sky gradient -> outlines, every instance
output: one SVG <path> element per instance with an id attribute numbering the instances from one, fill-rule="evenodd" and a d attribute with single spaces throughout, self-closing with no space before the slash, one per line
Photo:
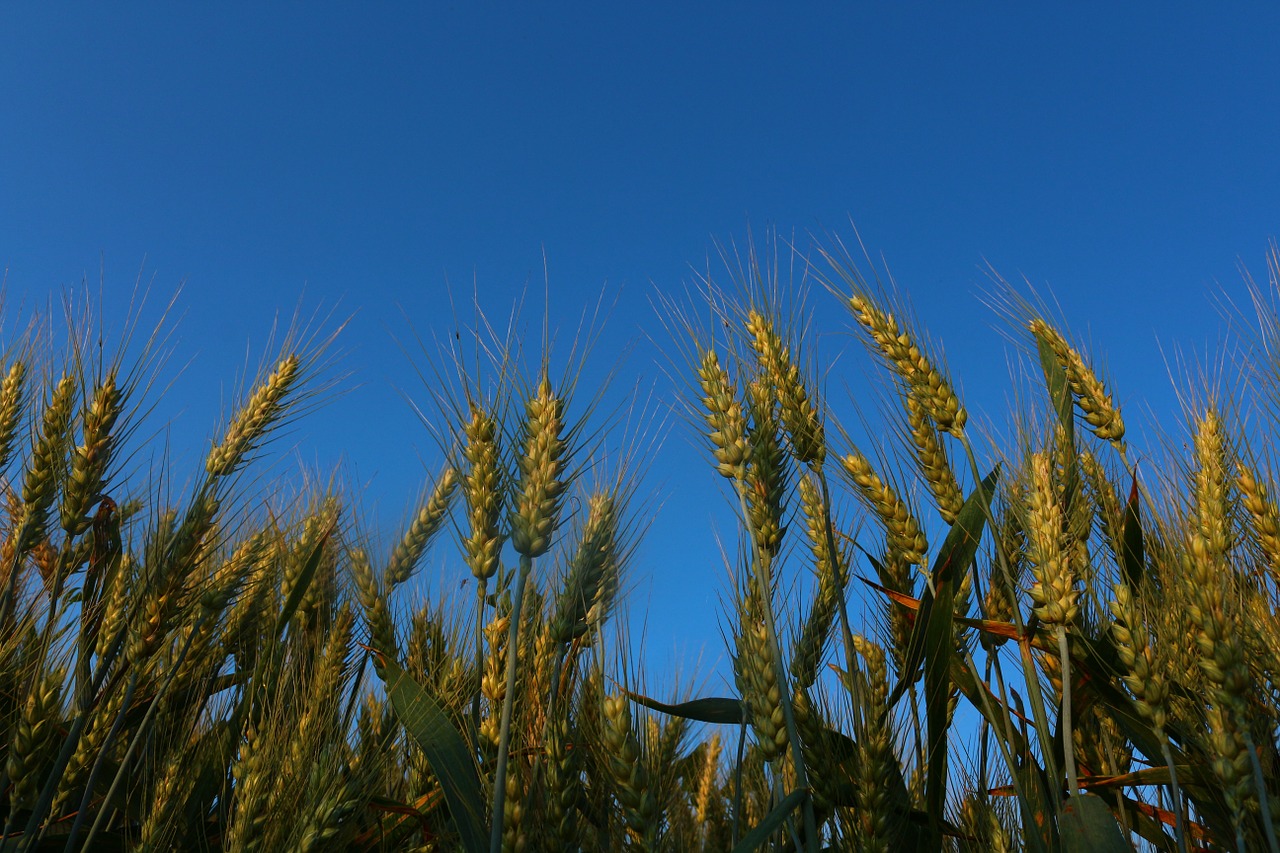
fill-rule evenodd
<path id="1" fill-rule="evenodd" d="M 664 370 L 673 352 L 654 302 L 681 294 L 722 244 L 775 230 L 805 246 L 811 233 L 861 237 L 885 262 L 946 358 L 978 421 L 1005 422 L 1011 351 L 990 301 L 989 268 L 1056 298 L 1071 329 L 1092 344 L 1128 415 L 1164 422 L 1176 406 L 1169 368 L 1177 351 L 1213 362 L 1225 325 L 1216 305 L 1245 299 L 1238 262 L 1265 278 L 1266 241 L 1280 233 L 1280 69 L 1273 56 L 1280 15 L 1273 5 L 1073 4 L 1070 11 L 996 3 L 979 12 L 939 3 L 815 4 L 800 12 L 783 4 L 476 4 L 131 4 L 127 13 L 99 4 L 7 5 L 0 15 L 0 252 L 9 312 L 100 283 L 107 323 L 122 324 L 136 278 L 151 284 L 151 314 L 180 287 L 175 363 L 188 364 L 161 406 L 178 459 L 200 451 L 246 360 L 255 365 L 273 319 L 295 311 L 350 319 L 338 342 L 346 392 L 294 427 L 290 465 L 326 472 L 340 463 L 376 533 L 394 532 L 440 455 L 405 398 L 426 403 L 412 338 L 449 337 L 475 291 L 489 316 L 502 319 L 523 299 L 520 330 L 535 344 L 544 311 L 564 342 L 603 292 L 611 313 L 583 387 L 591 387 L 624 355 L 609 406 L 638 387 L 660 414 L 643 490 L 652 519 L 629 581 L 633 632 L 646 636 L 643 656 L 656 672 L 723 673 L 718 601 L 726 582 L 715 538 L 732 524 L 724 491 L 690 425 L 661 413 L 676 397 Z M 813 288 L 821 364 L 842 357 L 824 384 L 843 412 L 856 412 L 871 370 L 831 295 Z M 426 573 L 466 572 L 443 543 L 429 555 Z M 855 439 L 874 435 L 853 414 L 846 423 Z"/>

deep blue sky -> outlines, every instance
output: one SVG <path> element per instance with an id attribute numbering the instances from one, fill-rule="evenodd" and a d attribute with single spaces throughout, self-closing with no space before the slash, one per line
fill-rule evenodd
<path id="1" fill-rule="evenodd" d="M 976 11 L 942 3 L 776 4 L 290 4 L 190 5 L 10 4 L 0 13 L 0 251 L 11 308 L 103 278 L 108 316 L 118 320 L 139 269 L 161 301 L 182 284 L 176 361 L 195 359 L 161 406 L 184 413 L 173 422 L 174 445 L 200 447 L 249 350 L 255 359 L 274 314 L 303 307 L 355 315 L 340 341 L 353 390 L 296 428 L 297 457 L 323 471 L 341 461 L 383 529 L 399 523 L 437 454 L 401 395 L 426 396 L 392 335 L 446 335 L 453 329 L 448 297 L 465 304 L 474 281 L 485 309 L 499 318 L 527 291 L 526 321 L 537 332 L 546 253 L 551 322 L 566 339 L 603 287 L 617 303 L 597 358 L 607 364 L 636 341 L 616 387 L 655 382 L 660 400 L 672 398 L 647 335 L 663 338 L 653 293 L 677 293 L 719 240 L 743 239 L 747 229 L 850 234 L 850 216 L 873 252 L 883 254 L 932 335 L 941 340 L 970 405 L 1000 422 L 1008 384 L 1007 349 L 980 295 L 989 289 L 983 263 L 1056 295 L 1071 326 L 1097 345 L 1134 422 L 1147 402 L 1161 419 L 1173 404 L 1164 358 L 1176 345 L 1211 354 L 1220 332 L 1214 293 L 1240 300 L 1239 258 L 1261 275 L 1267 239 L 1280 232 L 1280 72 L 1273 48 L 1280 12 L 1265 5 L 1073 4 L 1071 10 L 1011 3 Z M 647 620 L 645 657 L 658 670 L 708 671 L 721 653 L 716 600 L 725 583 L 712 530 L 727 525 L 719 484 L 685 424 L 674 418 L 646 485 L 661 506 L 631 577 L 633 616 Z M 864 388 L 865 358 L 852 347 L 829 391 L 848 409 L 844 388 Z M 842 328 L 837 303 L 815 292 L 823 331 Z M 442 546 L 427 570 L 465 572 Z"/>

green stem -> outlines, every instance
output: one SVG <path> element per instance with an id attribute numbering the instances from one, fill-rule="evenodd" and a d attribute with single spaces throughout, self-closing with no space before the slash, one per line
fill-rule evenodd
<path id="1" fill-rule="evenodd" d="M 834 533 L 829 486 L 824 469 L 819 467 L 815 470 L 819 480 L 824 513 L 824 531 L 827 541 L 828 551 L 834 567 L 838 568 L 840 564 Z M 856 663 L 853 637 L 848 616 L 846 600 L 847 588 L 843 582 L 848 579 L 837 576 L 837 580 L 841 582 L 838 611 L 844 640 L 845 661 L 848 677 L 852 679 Z"/>
<path id="2" fill-rule="evenodd" d="M 482 681 L 484 664 L 483 649 L 483 620 L 487 586 L 487 578 L 477 578 L 477 599 L 475 617 L 474 637 L 475 641 L 475 665 Z M 471 716 L 473 735 L 479 731 L 480 721 L 480 702 L 481 696 L 479 688 L 473 693 L 472 702 Z"/>
<path id="3" fill-rule="evenodd" d="M 490 843 L 490 853 L 500 853 L 501 849 L 503 822 L 503 812 L 505 804 L 505 784 L 509 754 L 511 721 L 513 714 L 517 678 L 518 644 L 523 597 L 528 578 L 532 571 L 532 558 L 521 554 L 508 635 L 506 685 L 501 720 L 497 759 L 494 782 L 494 794 Z"/>
<path id="4" fill-rule="evenodd" d="M 1002 715 L 1005 727 L 1004 739 L 997 735 L 996 740 L 1010 773 L 1010 778 L 1024 816 L 1025 826 L 1029 827 L 1034 826 L 1035 821 L 1034 814 L 1018 774 L 1017 760 L 1010 751 L 1010 745 L 1015 742 L 1007 692 L 997 658 L 996 664 L 993 668 L 1000 694 L 999 698 L 1002 704 Z M 1044 850 L 1043 840 L 1035 832 L 1027 832 L 1026 837 L 1034 841 L 1037 850 Z M 978 678 L 976 665 L 971 654 L 966 654 L 965 660 L 974 678 Z M 987 709 L 988 713 L 994 713 L 986 693 L 980 691 L 979 695 Z"/>
<path id="5" fill-rule="evenodd" d="M 1178 845 L 1179 853 L 1188 853 L 1188 849 L 1183 811 L 1183 802 L 1174 761 L 1167 737 L 1162 730 L 1157 733 L 1161 738 L 1161 747 L 1163 756 L 1170 771 L 1171 790 L 1174 802 L 1175 824 L 1175 832 Z"/>
<path id="6" fill-rule="evenodd" d="M 1274 853 L 1280 850 L 1274 830 L 1266 786 L 1257 751 L 1251 735 L 1246 727 L 1241 728 L 1250 760 L 1256 792 L 1260 808 L 1260 816 L 1268 842 L 1269 849 Z"/>
<path id="7" fill-rule="evenodd" d="M 1057 624 L 1057 633 L 1061 666 L 1062 694 L 1062 710 L 1064 741 L 1064 760 L 1066 767 L 1068 790 L 1068 796 L 1075 796 L 1079 789 L 1077 770 L 1074 755 L 1074 745 L 1072 725 L 1072 702 L 1071 698 L 1072 688 L 1068 645 L 1065 625 Z"/>
<path id="8" fill-rule="evenodd" d="M 735 769 L 734 796 L 734 811 L 731 828 L 731 846 L 736 849 L 739 836 L 741 815 L 743 804 L 743 766 L 747 726 L 747 721 L 745 715 L 740 726 L 740 731 Z"/>

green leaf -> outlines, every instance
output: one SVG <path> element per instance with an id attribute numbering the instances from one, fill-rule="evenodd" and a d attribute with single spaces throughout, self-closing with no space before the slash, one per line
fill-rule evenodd
<path id="1" fill-rule="evenodd" d="M 960 578 L 974 560 L 984 527 L 1000 470 L 998 465 L 967 500 L 944 543 L 933 572 L 933 584 L 936 597 L 926 626 L 924 670 L 928 749 L 928 768 L 926 780 L 926 810 L 929 816 L 931 833 L 940 831 L 945 806 L 947 775 L 947 737 L 951 663 L 955 654 L 953 622 L 955 593 Z"/>
<path id="2" fill-rule="evenodd" d="M 1060 822 L 1060 830 L 1064 852 L 1071 853 L 1128 853 L 1133 849 L 1103 798 L 1090 794 L 1071 796 L 1063 807 L 1063 816 Z"/>
<path id="3" fill-rule="evenodd" d="M 923 594 L 908 647 L 902 675 L 887 703 L 891 709 L 916 677 L 916 671 L 923 662 L 927 726 L 928 774 L 926 778 L 926 809 L 930 817 L 932 839 L 925 842 L 938 842 L 946 796 L 946 755 L 948 716 L 947 711 L 954 646 L 953 620 L 955 595 L 958 579 L 968 570 L 976 555 L 1000 473 L 998 464 L 967 499 L 941 547 L 931 572 L 931 583 Z"/>
<path id="4" fill-rule="evenodd" d="M 722 697 L 713 697 L 698 699 L 676 704 L 667 704 L 626 689 L 626 694 L 633 700 L 649 708 L 669 715 L 691 720 L 709 723 L 741 725 L 745 718 L 742 702 L 738 698 Z"/>
<path id="5" fill-rule="evenodd" d="M 1144 537 L 1141 525 L 1141 517 L 1138 485 L 1135 472 L 1124 516 L 1122 530 L 1122 548 L 1120 556 L 1121 567 L 1130 586 L 1135 591 L 1140 587 L 1144 572 L 1145 556 Z"/>
<path id="6" fill-rule="evenodd" d="M 467 743 L 434 698 L 401 669 L 393 659 L 382 655 L 380 669 L 386 688 L 387 696 L 406 730 L 422 750 L 432 770 L 439 780 L 450 813 L 467 853 L 485 853 L 488 848 L 485 814 L 485 801 L 478 771 Z"/>
<path id="7" fill-rule="evenodd" d="M 1045 376 L 1049 396 L 1060 421 L 1067 433 L 1068 441 L 1073 441 L 1074 423 L 1072 408 L 1073 399 L 1067 375 L 1052 346 L 1047 339 L 1037 333 L 1036 338 L 1041 366 Z"/>
<path id="8" fill-rule="evenodd" d="M 295 613 L 310 585 L 321 562 L 324 549 L 336 526 L 336 518 L 317 541 L 299 573 L 281 612 L 276 625 L 276 636 L 280 637 Z"/>
<path id="9" fill-rule="evenodd" d="M 1147 841 L 1154 850 L 1172 853 L 1178 849 L 1176 839 L 1165 829 L 1166 823 L 1146 813 L 1149 804 L 1142 803 L 1121 793 L 1111 795 L 1118 796 L 1125 808 L 1124 818 L 1135 834 Z M 1157 815 L 1163 814 L 1167 818 L 1170 825 L 1177 821 L 1172 813 L 1161 809 L 1156 809 Z"/>
<path id="10" fill-rule="evenodd" d="M 1063 510 L 1070 518 L 1071 502 L 1076 493 L 1077 463 L 1074 436 L 1073 398 L 1068 378 L 1065 370 L 1047 339 L 1037 335 L 1037 343 L 1041 364 L 1050 398 L 1065 434 L 1064 445 L 1071 450 L 1067 455 L 1066 469 L 1063 476 L 1066 501 Z"/>
<path id="11" fill-rule="evenodd" d="M 953 607 L 941 608 L 935 616 L 935 593 L 945 581 L 954 584 L 956 578 L 967 570 L 976 553 L 1000 469 L 998 465 L 968 498 L 940 548 L 931 573 L 933 590 L 927 589 L 923 593 L 908 646 L 901 676 L 888 700 L 888 708 L 894 707 L 908 689 L 920 676 L 919 670 L 932 636 L 935 646 L 941 632 L 950 643 Z M 954 585 L 949 593 L 954 600 Z"/>
<path id="12" fill-rule="evenodd" d="M 734 849 L 734 853 L 750 853 L 765 844 L 768 840 L 785 822 L 790 815 L 805 799 L 807 795 L 806 790 L 798 789 L 786 796 L 757 826 L 744 836 Z"/>

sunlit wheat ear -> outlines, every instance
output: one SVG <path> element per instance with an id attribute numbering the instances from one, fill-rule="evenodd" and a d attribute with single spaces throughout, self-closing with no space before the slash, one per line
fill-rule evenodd
<path id="1" fill-rule="evenodd" d="M 408 580 L 430 542 L 440 528 L 448 512 L 459 481 L 457 470 L 447 466 L 438 477 L 431 493 L 419 509 L 391 556 L 384 572 L 384 582 L 389 590 Z"/>
<path id="2" fill-rule="evenodd" d="M 206 469 L 211 476 L 217 477 L 230 475 L 245 462 L 267 431 L 283 412 L 283 403 L 299 376 L 301 361 L 295 353 L 282 358 L 275 370 L 255 392 L 233 419 L 221 443 L 212 448 L 206 460 Z"/>
<path id="3" fill-rule="evenodd" d="M 283 552 L 280 588 L 281 601 L 287 601 L 300 583 L 304 581 L 303 574 L 312 558 L 319 561 L 312 565 L 312 574 L 298 603 L 297 612 L 302 619 L 316 612 L 327 591 L 336 561 L 334 535 L 343 509 L 337 496 L 329 493 L 320 501 L 320 505 L 303 520 L 301 532 Z"/>
<path id="4" fill-rule="evenodd" d="M 1251 681 L 1246 663 L 1238 607 L 1228 590 L 1232 576 L 1226 562 L 1228 528 L 1225 459 L 1225 442 L 1217 413 L 1210 408 L 1199 420 L 1194 442 L 1196 465 L 1194 482 L 1195 526 L 1190 533 L 1187 551 L 1182 556 L 1181 591 L 1186 595 L 1185 611 L 1195 629 L 1200 655 L 1199 663 L 1212 692 L 1208 715 L 1208 748 L 1214 757 L 1213 764 L 1233 814 L 1240 815 L 1252 798 L 1250 763 L 1242 729 L 1247 723 L 1246 697 Z"/>
<path id="5" fill-rule="evenodd" d="M 787 457 L 781 444 L 779 433 L 780 425 L 771 387 L 764 377 L 759 377 L 747 387 L 751 420 L 748 439 L 751 449 L 744 482 L 749 520 L 757 545 L 771 556 L 777 556 L 785 534 L 785 504 L 788 481 Z"/>
<path id="6" fill-rule="evenodd" d="M 130 666 L 141 669 L 146 666 L 159 648 L 169 626 L 169 618 L 176 603 L 176 590 L 169 589 L 162 592 L 156 591 L 147 596 L 129 628 L 126 652 Z"/>
<path id="7" fill-rule="evenodd" d="M 842 553 L 831 554 L 827 532 L 827 514 L 817 487 L 809 475 L 799 479 L 799 488 L 806 525 L 806 532 L 812 554 L 818 582 L 812 605 L 793 649 L 790 669 L 798 689 L 808 689 L 815 682 L 838 605 L 848 579 L 847 561 Z"/>
<path id="8" fill-rule="evenodd" d="M 30 463 L 23 480 L 21 519 L 15 539 L 15 549 L 20 555 L 43 538 L 47 524 L 49 512 L 57 493 L 59 472 L 64 459 L 72 410 L 76 394 L 76 382 L 71 376 L 64 376 L 56 385 L 42 415 L 42 424 L 34 446 Z"/>
<path id="9" fill-rule="evenodd" d="M 95 654 L 100 658 L 105 655 L 111 642 L 124 625 L 127 616 L 132 580 L 137 568 L 132 555 L 125 554 L 120 557 L 118 565 L 102 582 L 103 586 L 101 594 L 101 618 L 94 647 Z"/>
<path id="10" fill-rule="evenodd" d="M 362 548 L 353 548 L 350 553 L 350 560 L 358 598 L 364 612 L 369 632 L 369 643 L 373 650 L 393 660 L 398 660 L 398 650 L 394 625 L 391 617 L 386 598 L 375 577 L 367 555 Z"/>
<path id="11" fill-rule="evenodd" d="M 511 518 L 511 542 L 517 553 L 530 558 L 541 556 L 550 548 L 553 534 L 559 522 L 559 510 L 566 483 L 564 479 L 568 447 L 565 439 L 564 400 L 552 390 L 549 379 L 544 375 L 534 394 L 527 400 L 521 454 L 517 459 L 519 475 Z"/>
<path id="12" fill-rule="evenodd" d="M 941 517 L 948 524 L 953 524 L 957 518 L 964 501 L 961 491 L 936 425 L 917 396 L 907 394 L 905 401 L 910 433 L 922 474 L 934 497 Z"/>
<path id="13" fill-rule="evenodd" d="M 114 439 L 111 432 L 121 411 L 123 396 L 121 389 L 117 386 L 115 373 L 111 372 L 102 380 L 82 418 L 82 444 L 74 449 L 69 477 L 64 493 L 62 508 L 62 526 L 69 536 L 80 535 L 89 529 L 91 522 L 86 512 L 102 490 L 105 475 L 114 450 Z"/>
<path id="14" fill-rule="evenodd" d="M 1267 569 L 1275 585 L 1280 586 L 1280 511 L 1270 491 L 1255 469 L 1243 460 L 1238 460 L 1235 484 L 1239 490 L 1243 505 L 1247 512 Z"/>
<path id="15" fill-rule="evenodd" d="M 1091 575 L 1092 570 L 1088 544 L 1093 524 L 1094 512 L 1085 490 L 1087 478 L 1074 475 L 1073 467 L 1079 465 L 1080 455 L 1076 443 L 1068 440 L 1068 434 L 1064 425 L 1060 421 L 1054 426 L 1053 464 L 1051 476 L 1057 498 L 1057 502 L 1063 513 L 1064 525 L 1061 541 L 1061 549 L 1071 575 L 1079 582 L 1088 586 L 1092 584 Z"/>
<path id="16" fill-rule="evenodd" d="M 1222 432 L 1222 425 L 1216 410 L 1208 409 L 1200 420 L 1194 440 L 1196 463 L 1194 500 L 1197 530 L 1208 559 L 1215 563 L 1226 555 L 1228 547 L 1228 490 L 1226 442 Z"/>
<path id="17" fill-rule="evenodd" d="M 198 565 L 201 557 L 216 540 L 218 514 L 221 508 L 221 501 L 210 491 L 201 491 L 196 497 L 174 532 L 164 543 L 164 555 L 154 573 L 154 581 L 158 586 L 162 596 L 171 604 L 176 602 L 176 596 Z"/>
<path id="18" fill-rule="evenodd" d="M 489 753 L 495 752 L 499 741 L 500 711 L 506 696 L 506 682 L 505 675 L 508 655 L 507 640 L 511 618 L 510 603 L 495 609 L 492 619 L 482 628 L 489 652 L 482 663 L 481 694 L 488 704 L 488 714 L 481 720 L 479 731 L 483 745 Z"/>
<path id="19" fill-rule="evenodd" d="M 1116 621 L 1110 626 L 1118 655 L 1128 672 L 1122 678 L 1135 698 L 1135 703 L 1140 713 L 1150 721 L 1158 737 L 1164 738 L 1169 688 L 1155 659 L 1155 653 L 1148 640 L 1148 630 L 1129 585 L 1121 583 L 1114 588 L 1115 598 L 1110 604 L 1110 609 Z"/>
<path id="20" fill-rule="evenodd" d="M 793 452 L 798 462 L 818 468 L 824 463 L 826 451 L 825 429 L 819 412 L 807 390 L 790 348 L 777 333 L 772 319 L 752 309 L 748 314 L 746 325 L 753 349 L 777 392 L 782 422 L 791 438 Z"/>
<path id="21" fill-rule="evenodd" d="M 886 361 L 920 403 L 924 410 L 939 428 L 958 437 L 962 436 L 967 416 L 948 380 L 923 353 L 908 331 L 904 330 L 893 315 L 876 305 L 865 295 L 855 293 L 848 300 L 849 307 L 857 320 L 863 326 Z"/>
<path id="22" fill-rule="evenodd" d="M 12 454 L 23 407 L 24 390 L 27 368 L 25 362 L 17 360 L 10 367 L 0 385 L 0 470 L 4 470 L 7 466 Z"/>
<path id="23" fill-rule="evenodd" d="M 745 475 L 750 449 L 747 437 L 748 425 L 743 406 L 738 397 L 737 390 L 714 349 L 707 348 L 700 353 L 698 368 L 699 385 L 702 391 L 706 422 L 718 471 L 724 477 L 740 481 Z"/>
<path id="24" fill-rule="evenodd" d="M 1029 328 L 1033 334 L 1048 344 L 1059 364 L 1067 375 L 1067 380 L 1081 414 L 1098 438 L 1111 441 L 1118 445 L 1124 437 L 1125 427 L 1120 414 L 1105 386 L 1076 349 L 1072 347 L 1060 333 L 1040 317 L 1029 322 Z"/>
<path id="25" fill-rule="evenodd" d="M 918 522 L 907 505 L 888 484 L 883 481 L 863 454 L 855 450 L 840 459 L 843 471 L 875 513 L 886 530 L 888 550 L 909 565 L 923 566 L 928 544 Z"/>
<path id="26" fill-rule="evenodd" d="M 571 559 L 550 625 L 551 635 L 557 643 L 566 644 L 597 629 L 609 612 L 618 589 L 620 569 L 617 504 L 612 493 L 601 493 L 592 496 L 588 502 L 587 515 L 577 547 Z"/>
<path id="27" fill-rule="evenodd" d="M 543 730 L 546 720 L 546 701 L 551 692 L 553 672 L 563 646 L 553 638 L 549 623 L 538 613 L 534 613 L 532 609 L 526 612 L 522 635 L 527 627 L 529 633 L 521 639 L 522 659 L 522 678 L 517 679 L 523 695 L 521 701 L 526 709 L 524 719 L 529 725 L 530 732 Z M 529 604 L 538 604 L 540 612 L 542 602 L 530 600 Z"/>
<path id="28" fill-rule="evenodd" d="M 1046 624 L 1068 624 L 1075 620 L 1078 610 L 1079 591 L 1076 586 L 1077 578 L 1073 576 L 1070 562 L 1062 547 L 1063 518 L 1052 478 L 1052 461 L 1047 453 L 1035 453 L 1031 459 L 1031 476 L 1027 532 L 1031 570 L 1035 580 L 1028 592 L 1034 604 L 1037 617 Z"/>
<path id="29" fill-rule="evenodd" d="M 499 528 L 504 502 L 504 488 L 497 436 L 497 425 L 494 417 L 478 407 L 473 407 L 463 429 L 465 441 L 463 453 L 470 467 L 463 480 L 462 486 L 467 505 L 469 531 L 463 542 L 464 557 L 472 573 L 477 579 L 484 581 L 491 577 L 497 570 L 503 538 Z"/>
<path id="30" fill-rule="evenodd" d="M 329 711 L 336 705 L 335 699 L 341 696 L 354 624 L 354 614 L 349 604 L 344 602 L 334 616 L 310 685 L 310 703 L 292 734 L 290 753 L 295 767 L 305 766 L 311 752 L 318 745 L 324 743 L 329 736 L 326 727 L 332 724 Z"/>
<path id="31" fill-rule="evenodd" d="M 223 561 L 213 573 L 205 591 L 200 600 L 200 604 L 209 618 L 218 618 L 237 595 L 263 558 L 270 544 L 270 536 L 266 530 L 259 530 L 236 546 L 230 557 Z M 284 590 L 284 596 L 288 596 L 288 590 Z"/>

